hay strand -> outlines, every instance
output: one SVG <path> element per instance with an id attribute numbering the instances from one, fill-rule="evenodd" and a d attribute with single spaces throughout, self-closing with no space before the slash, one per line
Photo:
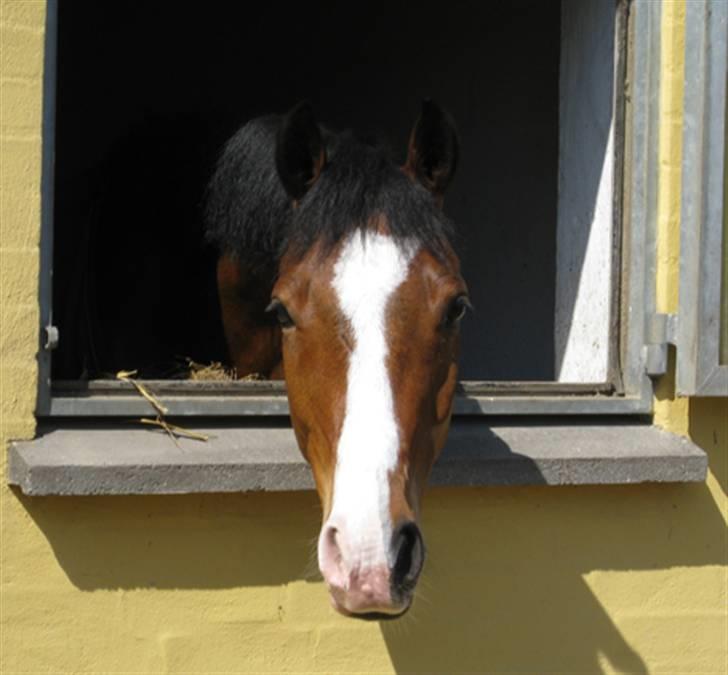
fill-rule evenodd
<path id="1" fill-rule="evenodd" d="M 158 417 L 156 419 L 146 418 L 141 418 L 140 421 L 144 424 L 158 426 L 164 429 L 176 443 L 176 437 L 182 437 L 205 442 L 209 440 L 210 436 L 197 432 L 192 431 L 170 423 L 162 418 Z"/>
<path id="2" fill-rule="evenodd" d="M 140 383 L 133 378 L 137 373 L 136 369 L 131 371 L 119 371 L 116 375 L 117 379 L 132 384 L 138 392 L 141 395 L 150 403 L 160 416 L 165 416 L 169 410 Z"/>
<path id="3" fill-rule="evenodd" d="M 173 441 L 178 448 L 180 447 L 177 438 L 180 437 L 207 442 L 210 437 L 204 434 L 198 433 L 170 423 L 165 419 L 168 409 L 147 389 L 139 382 L 132 378 L 138 373 L 135 369 L 131 371 L 119 371 L 116 375 L 117 379 L 128 383 L 134 386 L 138 393 L 142 396 L 150 403 L 157 413 L 156 419 L 146 418 L 140 418 L 141 423 L 161 427 Z"/>
<path id="4" fill-rule="evenodd" d="M 199 363 L 188 357 L 186 359 L 188 371 L 188 379 L 198 381 L 232 381 L 236 379 L 236 374 L 234 369 L 228 369 L 220 362 L 214 361 L 208 364 Z"/>

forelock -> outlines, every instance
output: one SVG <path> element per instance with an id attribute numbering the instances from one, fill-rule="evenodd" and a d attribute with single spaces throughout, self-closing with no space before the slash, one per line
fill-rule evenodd
<path id="1" fill-rule="evenodd" d="M 431 193 L 408 177 L 394 161 L 385 147 L 369 145 L 346 134 L 335 138 L 330 145 L 328 162 L 319 179 L 293 211 L 287 237 L 282 243 L 283 251 L 295 255 L 302 255 L 318 241 L 324 252 L 329 251 L 354 232 L 367 232 L 384 226 L 388 234 L 399 242 L 414 241 L 440 255 L 444 255 L 452 229 L 451 224 L 436 203 Z"/>

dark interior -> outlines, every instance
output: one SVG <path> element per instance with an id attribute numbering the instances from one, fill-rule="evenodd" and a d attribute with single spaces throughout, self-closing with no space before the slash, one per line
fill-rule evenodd
<path id="1" fill-rule="evenodd" d="M 53 356 L 54 379 L 101 378 L 122 369 L 138 369 L 142 377 L 175 377 L 185 356 L 204 363 L 226 358 L 214 286 L 214 253 L 203 246 L 200 209 L 206 181 L 222 144 L 245 121 L 260 114 L 285 111 L 302 98 L 311 100 L 320 120 L 331 128 L 350 128 L 384 137 L 404 158 L 408 134 L 423 97 L 432 97 L 451 112 L 458 125 L 462 142 L 461 165 L 444 207 L 459 231 L 455 242 L 476 311 L 464 321 L 461 378 L 468 380 L 550 380 L 554 378 L 554 299 L 558 150 L 559 2 L 443 3 L 184 3 L 59 0 L 53 313 L 61 341 Z"/>

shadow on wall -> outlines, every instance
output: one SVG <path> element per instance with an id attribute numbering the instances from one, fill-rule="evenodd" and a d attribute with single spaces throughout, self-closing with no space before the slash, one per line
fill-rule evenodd
<path id="1" fill-rule="evenodd" d="M 605 657 L 615 670 L 646 673 L 644 659 L 628 644 L 584 578 L 593 571 L 653 571 L 671 567 L 724 564 L 724 523 L 707 485 L 639 485 L 598 487 L 434 488 L 426 499 L 423 527 L 430 552 L 417 602 L 403 621 L 382 623 L 380 629 L 396 672 L 511 671 L 534 672 L 599 671 Z M 250 586 L 274 586 L 315 576 L 315 542 L 320 521 L 319 503 L 314 492 L 178 496 L 59 498 L 28 498 L 16 493 L 23 506 L 44 534 L 67 577 L 78 589 L 220 589 Z M 297 623 L 296 629 L 318 629 L 321 620 L 313 614 L 307 627 Z M 628 581 L 630 598 L 639 593 L 639 581 Z M 269 603 L 278 605 L 281 595 L 271 591 Z M 320 603 L 329 603 L 321 587 Z M 714 452 L 713 471 L 721 453 Z M 618 582 L 610 577 L 610 590 Z"/>
<path id="2" fill-rule="evenodd" d="M 85 497 L 27 497 L 16 491 L 24 507 L 47 538 L 59 563 L 72 583 L 81 590 L 154 588 L 167 589 L 219 589 L 259 585 L 270 586 L 317 576 L 316 543 L 320 521 L 320 508 L 315 492 Z"/>
<path id="3" fill-rule="evenodd" d="M 719 483 L 724 494 L 728 494 L 728 398 L 714 398 L 692 397 L 689 403 L 689 417 L 690 421 L 689 434 L 693 441 L 706 451 L 709 455 L 711 472 Z"/>
<path id="4" fill-rule="evenodd" d="M 546 672 L 602 672 L 606 660 L 617 672 L 648 673 L 648 668 L 640 654 L 628 643 L 584 577 L 598 571 L 634 572 L 726 564 L 726 526 L 711 492 L 705 484 L 644 484 L 625 486 L 454 490 L 433 490 L 426 505 L 425 532 L 430 553 L 421 585 L 419 602 L 401 623 L 382 624 L 381 628 L 396 672 Z M 712 410 L 713 427 L 703 427 L 712 474 L 725 480 L 728 443 L 728 424 Z M 631 604 L 639 615 L 641 601 L 651 597 L 635 575 L 609 579 L 610 598 L 621 584 L 620 611 Z M 675 601 L 680 589 L 668 591 Z"/>

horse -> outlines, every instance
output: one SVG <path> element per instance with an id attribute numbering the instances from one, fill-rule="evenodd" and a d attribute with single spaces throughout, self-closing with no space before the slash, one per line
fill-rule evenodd
<path id="1" fill-rule="evenodd" d="M 424 539 L 418 525 L 423 489 L 448 433 L 457 378 L 460 321 L 471 303 L 451 241 L 452 226 L 442 209 L 444 194 L 455 172 L 459 154 L 458 135 L 449 113 L 427 99 L 410 135 L 405 164 L 398 165 L 384 146 L 364 140 L 349 132 L 335 133 L 318 124 L 310 104 L 300 103 L 283 116 L 264 116 L 246 123 L 225 145 L 209 183 L 206 205 L 206 236 L 219 250 L 217 277 L 221 312 L 231 358 L 239 376 L 254 372 L 286 380 L 292 426 L 301 452 L 310 465 L 322 507 L 322 525 L 318 540 L 318 562 L 334 609 L 347 616 L 368 619 L 397 618 L 409 610 L 425 557 Z"/>

